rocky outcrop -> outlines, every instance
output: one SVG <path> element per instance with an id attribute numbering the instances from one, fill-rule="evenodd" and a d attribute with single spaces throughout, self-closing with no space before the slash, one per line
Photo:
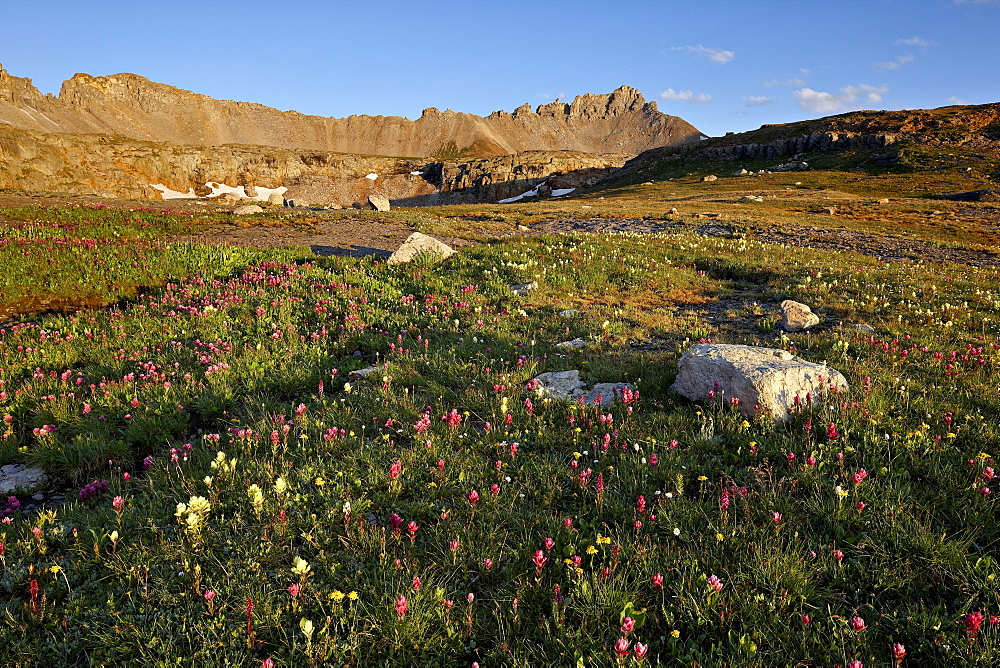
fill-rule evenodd
<path id="1" fill-rule="evenodd" d="M 401 264 L 410 262 L 421 256 L 429 256 L 439 259 L 445 259 L 456 253 L 454 249 L 442 242 L 432 237 L 418 232 L 413 232 L 393 254 L 386 260 L 387 264 Z"/>
<path id="2" fill-rule="evenodd" d="M 655 102 L 646 102 L 638 90 L 624 86 L 609 94 L 579 96 L 571 103 L 554 102 L 532 109 L 525 105 L 512 112 L 498 111 L 484 117 L 429 107 L 417 120 L 391 116 L 353 116 L 338 119 L 281 111 L 255 103 L 218 100 L 131 74 L 117 74 L 101 78 L 79 73 L 64 83 L 59 96 L 43 95 L 26 79 L 11 76 L 0 67 L 0 121 L 15 127 L 40 132 L 117 134 L 137 140 L 199 146 L 238 144 L 370 155 L 440 157 L 501 155 L 528 150 L 570 150 L 595 153 L 616 152 L 634 154 L 650 148 L 697 140 L 701 133 L 680 118 L 660 113 Z"/>

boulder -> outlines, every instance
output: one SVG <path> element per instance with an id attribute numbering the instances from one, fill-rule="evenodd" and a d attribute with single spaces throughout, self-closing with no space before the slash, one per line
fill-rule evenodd
<path id="1" fill-rule="evenodd" d="M 746 195 L 738 199 L 738 202 L 763 202 L 764 198 L 759 196 L 751 195 Z"/>
<path id="2" fill-rule="evenodd" d="M 537 282 L 533 281 L 529 283 L 517 284 L 512 285 L 510 288 L 513 293 L 521 296 L 525 296 L 531 291 L 537 288 Z"/>
<path id="3" fill-rule="evenodd" d="M 247 185 L 243 187 L 247 198 L 258 198 L 258 193 L 256 187 L 252 185 Z"/>
<path id="4" fill-rule="evenodd" d="M 560 311 L 558 315 L 565 318 L 570 318 L 579 315 L 580 311 L 577 309 L 565 309 L 567 310 Z"/>
<path id="5" fill-rule="evenodd" d="M 269 195 L 267 200 L 269 204 L 276 205 L 284 205 L 284 199 L 282 194 L 275 192 Z"/>
<path id="6" fill-rule="evenodd" d="M 382 212 L 386 212 L 390 211 L 390 203 L 387 197 L 381 194 L 373 194 L 368 196 L 368 202 L 372 209 Z"/>
<path id="7" fill-rule="evenodd" d="M 846 391 L 848 386 L 842 374 L 832 368 L 800 359 L 783 350 L 740 345 L 698 344 L 685 353 L 678 364 L 678 375 L 671 389 L 692 400 L 720 400 L 728 403 L 735 399 L 738 410 L 749 419 L 759 413 L 768 416 L 776 422 L 785 422 L 790 418 L 796 405 L 822 402 L 828 394 Z"/>
<path id="8" fill-rule="evenodd" d="M 588 345 L 586 340 L 582 338 L 578 338 L 571 340 L 562 342 L 555 344 L 555 348 L 566 349 L 577 349 L 586 347 Z"/>
<path id="9" fill-rule="evenodd" d="M 796 332 L 806 330 L 818 324 L 820 320 L 818 316 L 812 312 L 809 306 L 792 300 L 784 300 L 780 305 L 782 313 L 782 328 L 787 332 Z"/>
<path id="10" fill-rule="evenodd" d="M 220 203 L 234 203 L 240 201 L 241 198 L 233 193 L 227 192 L 223 193 L 216 198 L 216 201 Z"/>
<path id="11" fill-rule="evenodd" d="M 203 184 L 201 185 L 194 186 L 193 191 L 195 196 L 201 197 L 205 197 L 212 194 L 213 191 L 212 188 Z"/>
<path id="12" fill-rule="evenodd" d="M 44 470 L 40 468 L 29 467 L 23 464 L 9 464 L 0 468 L 0 494 L 8 494 L 16 489 L 31 490 L 44 483 L 47 478 Z"/>
<path id="13" fill-rule="evenodd" d="M 836 214 L 837 208 L 832 206 L 830 207 L 826 207 L 821 210 L 822 213 L 832 215 Z"/>
<path id="14" fill-rule="evenodd" d="M 716 181 L 718 177 L 715 175 L 707 175 L 703 177 L 702 177 L 701 181 L 704 182 L 709 182 Z"/>
<path id="15" fill-rule="evenodd" d="M 424 254 L 436 256 L 443 259 L 453 255 L 456 251 L 446 244 L 434 238 L 415 231 L 403 243 L 387 260 L 387 264 L 394 264 L 407 263 Z"/>
<path id="16" fill-rule="evenodd" d="M 235 208 L 232 212 L 235 215 L 250 215 L 263 212 L 263 208 L 257 205 L 244 205 Z"/>

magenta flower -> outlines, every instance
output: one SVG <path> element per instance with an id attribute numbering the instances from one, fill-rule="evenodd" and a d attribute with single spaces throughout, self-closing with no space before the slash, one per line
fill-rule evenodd
<path id="1" fill-rule="evenodd" d="M 419 590 L 422 584 L 421 580 L 418 576 L 414 576 L 412 582 L 412 589 L 415 591 Z"/>
<path id="2" fill-rule="evenodd" d="M 780 523 L 782 519 L 782 515 L 780 513 L 772 511 L 771 513 L 771 517 L 774 523 L 776 524 Z"/>
<path id="3" fill-rule="evenodd" d="M 300 592 L 300 584 L 294 583 L 287 588 L 289 592 L 292 597 L 296 597 Z"/>
<path id="4" fill-rule="evenodd" d="M 622 637 L 617 640 L 614 645 L 614 650 L 619 657 L 623 657 L 627 656 L 631 654 L 630 644 L 627 638 Z"/>
<path id="5" fill-rule="evenodd" d="M 894 643 L 891 646 L 891 650 L 896 662 L 898 666 L 906 656 L 907 654 L 904 644 Z"/>
<path id="6" fill-rule="evenodd" d="M 800 620 L 805 627 L 811 623 L 811 617 L 807 614 L 805 614 L 800 616 Z"/>
<path id="7" fill-rule="evenodd" d="M 476 505 L 480 498 L 479 493 L 474 489 L 466 493 L 466 497 L 469 502 L 472 506 Z"/>
<path id="8" fill-rule="evenodd" d="M 844 553 L 839 549 L 835 549 L 833 552 L 834 557 L 836 558 L 838 562 L 842 561 L 844 557 Z"/>
<path id="9" fill-rule="evenodd" d="M 868 475 L 867 471 L 863 468 L 861 468 L 852 476 L 851 480 L 853 484 L 857 485 L 861 483 Z"/>
<path id="10" fill-rule="evenodd" d="M 541 569 L 545 566 L 548 560 L 545 554 L 542 550 L 537 550 L 534 555 L 533 561 L 536 567 L 536 570 L 540 573 Z"/>
<path id="11" fill-rule="evenodd" d="M 389 472 L 390 479 L 394 480 L 398 478 L 402 471 L 402 464 L 401 460 L 396 459 L 390 467 Z"/>
<path id="12" fill-rule="evenodd" d="M 715 575 L 708 576 L 707 582 L 710 588 L 715 591 L 721 591 L 724 585 L 719 578 Z"/>
<path id="13" fill-rule="evenodd" d="M 206 590 L 204 593 L 204 598 L 208 601 L 212 601 L 215 597 L 217 594 L 215 591 L 211 590 Z"/>
<path id="14" fill-rule="evenodd" d="M 863 663 L 859 660 L 853 660 L 848 663 L 848 668 L 863 668 Z"/>
<path id="15" fill-rule="evenodd" d="M 865 620 L 859 616 L 855 616 L 850 619 L 850 623 L 852 630 L 857 631 L 861 631 L 867 629 L 867 626 Z"/>
<path id="16" fill-rule="evenodd" d="M 401 621 L 406 614 L 408 610 L 407 600 L 404 595 L 400 595 L 397 599 L 395 603 L 395 610 L 397 613 L 399 621 L 400 619 Z"/>
<path id="17" fill-rule="evenodd" d="M 124 506 L 124 501 L 123 497 L 119 496 L 115 496 L 112 502 L 113 507 L 116 513 L 119 514 L 121 513 Z"/>
<path id="18" fill-rule="evenodd" d="M 637 641 L 634 645 L 634 655 L 637 660 L 642 661 L 646 656 L 648 652 L 648 645 L 645 645 Z"/>
<path id="19" fill-rule="evenodd" d="M 489 558 L 485 558 L 483 561 L 484 563 L 484 567 L 488 570 L 492 569 L 493 564 L 493 560 Z"/>
<path id="20" fill-rule="evenodd" d="M 555 541 L 550 537 L 548 537 L 543 541 L 546 552 L 547 553 L 551 551 L 555 544 Z"/>
<path id="21" fill-rule="evenodd" d="M 662 589 L 664 585 L 664 578 L 662 574 L 656 573 L 651 576 L 651 583 L 654 588 L 658 590 Z"/>
<path id="22" fill-rule="evenodd" d="M 630 617 L 626 616 L 623 620 L 620 629 L 622 634 L 626 636 L 630 634 L 634 631 L 635 625 L 635 620 Z"/>
<path id="23" fill-rule="evenodd" d="M 964 625 L 968 637 L 972 638 L 978 634 L 981 625 L 985 619 L 985 615 L 980 612 L 972 612 L 965 616 L 962 621 Z"/>

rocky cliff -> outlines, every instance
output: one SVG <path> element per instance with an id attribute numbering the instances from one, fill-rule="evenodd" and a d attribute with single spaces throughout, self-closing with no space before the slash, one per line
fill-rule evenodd
<path id="1" fill-rule="evenodd" d="M 400 117 L 364 116 L 333 118 L 306 115 L 293 111 L 281 111 L 255 103 L 218 100 L 130 74 L 117 74 L 101 78 L 79 73 L 64 83 L 58 96 L 40 94 L 29 79 L 10 76 L 0 65 L 0 122 L 22 129 L 47 133 L 117 134 L 137 140 L 196 146 L 238 144 L 368 155 L 453 158 L 509 154 L 527 150 L 570 150 L 591 153 L 637 153 L 651 148 L 695 141 L 702 135 L 685 120 L 659 112 L 655 102 L 646 102 L 639 91 L 624 86 L 609 94 L 579 96 L 571 103 L 556 102 L 535 108 L 523 104 L 512 113 L 497 111 L 486 117 L 429 108 L 416 121 Z"/>

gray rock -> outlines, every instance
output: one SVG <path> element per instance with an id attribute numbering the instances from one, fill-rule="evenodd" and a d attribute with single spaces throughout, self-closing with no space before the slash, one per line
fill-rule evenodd
<path id="1" fill-rule="evenodd" d="M 398 264 L 410 262 L 422 254 L 431 255 L 443 259 L 453 255 L 456 251 L 446 244 L 434 238 L 415 231 L 403 243 L 387 260 L 387 264 Z"/>
<path id="2" fill-rule="evenodd" d="M 574 317 L 579 315 L 580 311 L 576 309 L 567 309 L 562 311 L 557 314 L 561 317 L 567 318 Z"/>
<path id="3" fill-rule="evenodd" d="M 372 373 L 379 371 L 382 368 L 378 366 L 371 366 L 349 372 L 348 376 L 349 380 L 355 380 L 363 378 Z"/>
<path id="4" fill-rule="evenodd" d="M 512 293 L 522 296 L 526 296 L 531 291 L 537 288 L 537 282 L 533 281 L 529 283 L 518 284 L 512 285 L 510 288 Z"/>
<path id="5" fill-rule="evenodd" d="M 368 196 L 368 202 L 371 207 L 380 212 L 386 212 L 390 211 L 391 206 L 388 198 L 381 194 L 373 194 Z"/>
<path id="6" fill-rule="evenodd" d="M 29 467 L 23 464 L 9 464 L 0 468 L 0 494 L 7 494 L 17 489 L 31 490 L 44 483 L 47 478 L 44 469 Z"/>
<path id="7" fill-rule="evenodd" d="M 757 410 L 777 422 L 788 421 L 797 402 L 803 406 L 808 398 L 814 404 L 822 402 L 829 393 L 845 391 L 849 388 L 843 375 L 830 367 L 805 361 L 783 350 L 738 345 L 700 344 L 692 347 L 678 362 L 678 375 L 671 389 L 692 400 L 707 400 L 713 391 L 717 400 L 728 402 L 738 399 L 737 409 L 748 418 L 757 415 Z"/>
<path id="8" fill-rule="evenodd" d="M 822 213 L 827 214 L 833 215 L 836 214 L 837 208 L 832 206 L 830 207 L 826 207 L 821 210 Z"/>
<path id="9" fill-rule="evenodd" d="M 533 379 L 534 390 L 538 396 L 561 400 L 577 401 L 581 396 L 587 404 L 594 404 L 599 397 L 601 406 L 608 406 L 618 400 L 623 388 L 634 389 L 632 385 L 627 383 L 599 383 L 590 388 L 580 378 L 580 373 L 577 369 L 568 371 L 543 373 Z"/>
<path id="10" fill-rule="evenodd" d="M 555 344 L 555 348 L 566 349 L 576 349 L 583 348 L 587 346 L 587 341 L 582 338 L 576 338 L 576 339 L 569 341 L 562 342 Z"/>
<path id="11" fill-rule="evenodd" d="M 809 306 L 792 300 L 784 300 L 780 305 L 782 313 L 782 328 L 787 332 L 796 332 L 806 330 L 818 324 L 820 320 L 818 316 L 812 312 Z"/>
<path id="12" fill-rule="evenodd" d="M 263 208 L 257 205 L 244 205 L 235 208 L 232 212 L 235 215 L 243 216 L 246 215 L 250 215 L 258 213 L 262 213 L 264 210 Z"/>
<path id="13" fill-rule="evenodd" d="M 872 334 L 875 333 L 875 329 L 869 325 L 862 323 L 858 323 L 860 324 L 855 325 L 855 329 L 860 332 Z"/>
<path id="14" fill-rule="evenodd" d="M 746 195 L 738 199 L 738 202 L 763 202 L 764 198 L 759 196 L 751 195 Z"/>
<path id="15" fill-rule="evenodd" d="M 743 167 L 732 175 L 737 176 L 744 176 L 750 174 L 750 172 L 744 168 Z"/>
<path id="16" fill-rule="evenodd" d="M 719 178 L 715 175 L 707 175 L 703 177 L 702 177 L 701 181 L 704 182 L 710 182 L 715 181 Z"/>

